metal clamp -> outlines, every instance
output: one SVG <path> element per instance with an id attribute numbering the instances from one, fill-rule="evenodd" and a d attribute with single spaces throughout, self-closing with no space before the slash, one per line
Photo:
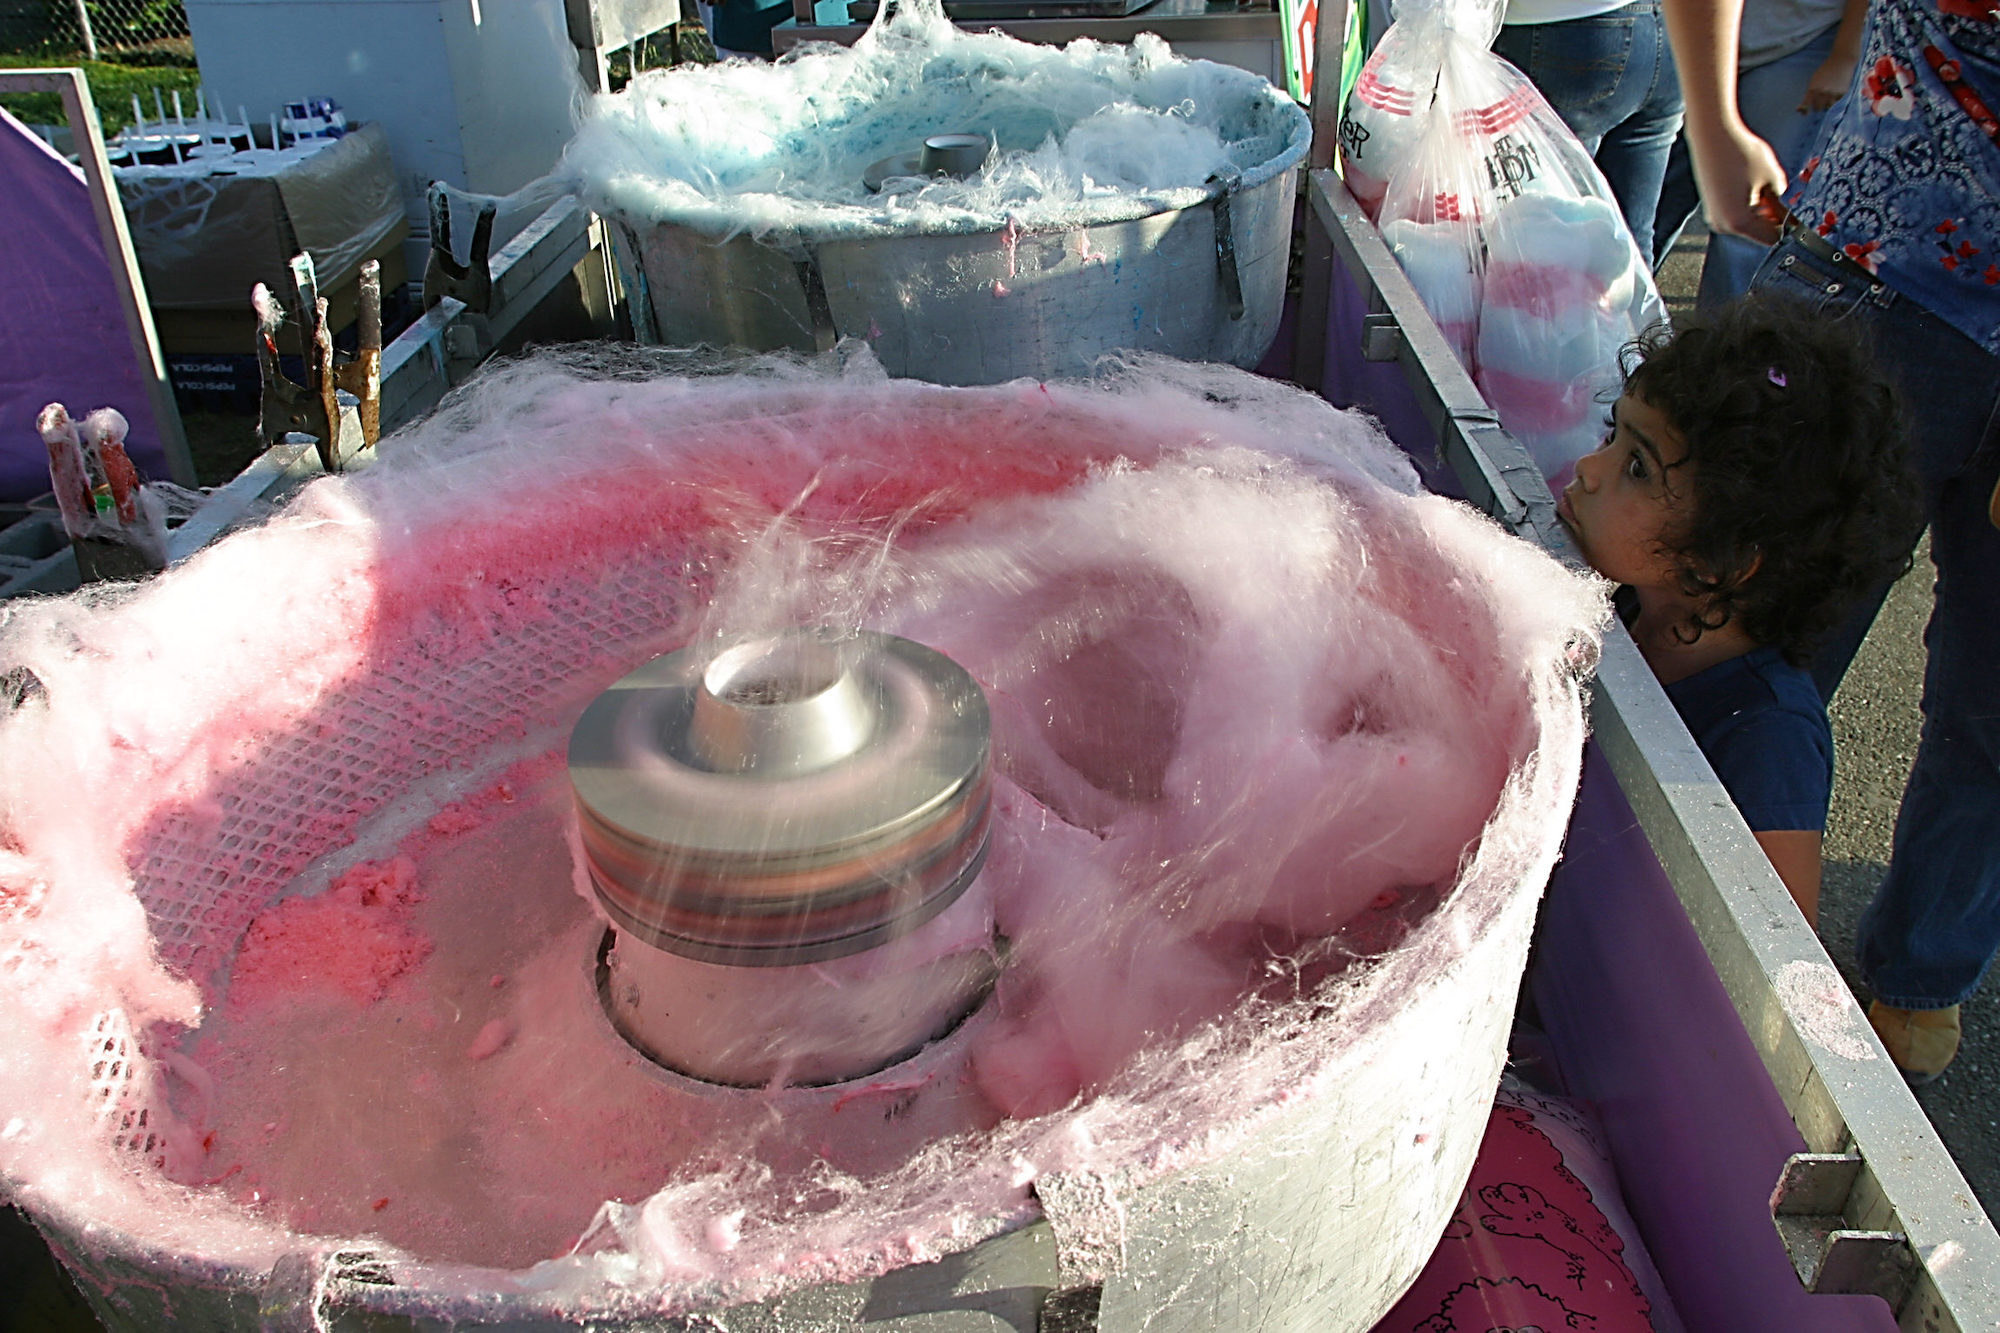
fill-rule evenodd
<path id="1" fill-rule="evenodd" d="M 489 254 L 497 204 L 493 199 L 467 195 L 439 181 L 432 181 L 426 193 L 431 241 L 424 276 L 424 308 L 427 312 L 448 296 L 463 303 L 472 314 L 489 315 L 494 286 L 489 267 Z M 461 198 L 475 208 L 474 228 L 468 258 L 463 264 L 456 259 L 451 240 L 451 220 L 452 202 Z"/>
<path id="2" fill-rule="evenodd" d="M 1217 270 L 1223 306 L 1232 321 L 1240 321 L 1244 316 L 1246 308 L 1233 234 L 1231 198 L 1240 184 L 1240 178 L 1233 175 L 1227 178 L 1212 176 L 1208 183 L 1222 186 L 1213 201 Z"/>
<path id="3" fill-rule="evenodd" d="M 371 1251 L 356 1249 L 314 1253 L 296 1252 L 279 1257 L 266 1278 L 258 1297 L 259 1328 L 264 1333 L 304 1333 L 327 1328 L 326 1308 L 345 1285 L 394 1286 L 394 1279 L 385 1261 Z"/>
<path id="4" fill-rule="evenodd" d="M 320 295 L 311 254 L 299 253 L 289 264 L 290 287 L 283 304 L 300 332 L 305 383 L 295 383 L 282 372 L 276 340 L 277 308 L 261 283 L 252 292 L 259 319 L 256 346 L 261 382 L 258 434 L 264 449 L 274 447 L 291 434 L 311 436 L 317 443 L 323 469 L 335 473 L 358 450 L 375 445 L 379 436 L 382 348 L 380 262 L 372 259 L 362 265 L 358 280 L 358 350 L 351 362 L 336 367 L 327 299 Z M 343 390 L 357 400 L 353 425 L 350 429 L 340 397 Z"/>
<path id="5" fill-rule="evenodd" d="M 801 258 L 794 262 L 805 300 L 815 351 L 821 353 L 830 352 L 838 340 L 838 334 L 831 308 L 822 270 L 815 254 L 808 249 Z"/>
<path id="6" fill-rule="evenodd" d="M 1405 344 L 1401 328 L 1393 314 L 1385 313 L 1364 314 L 1361 338 L 1361 350 L 1364 360 L 1371 362 L 1391 362 L 1398 359 Z"/>
<path id="7" fill-rule="evenodd" d="M 1906 1236 L 1898 1232 L 1851 1227 L 1846 1213 L 1866 1163 L 1857 1153 L 1797 1153 L 1788 1158 L 1772 1196 L 1771 1205 L 1777 1229 L 1805 1289 L 1816 1294 L 1880 1296 L 1894 1310 L 1900 1310 L 1911 1293 L 1919 1264 Z"/>

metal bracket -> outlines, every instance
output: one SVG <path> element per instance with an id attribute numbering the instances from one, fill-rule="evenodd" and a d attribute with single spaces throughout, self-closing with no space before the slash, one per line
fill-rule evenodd
<path id="1" fill-rule="evenodd" d="M 641 244 L 637 235 L 627 223 L 615 222 L 615 232 L 607 233 L 605 243 L 611 269 L 625 290 L 624 303 L 629 315 L 634 340 L 642 345 L 657 345 L 660 341 L 655 320 L 649 283 L 643 264 Z"/>
<path id="2" fill-rule="evenodd" d="M 427 191 L 430 243 L 424 277 L 424 308 L 427 312 L 448 296 L 462 302 L 470 313 L 483 316 L 490 313 L 493 283 L 488 262 L 497 204 L 493 199 L 467 195 L 440 181 L 432 181 Z M 467 262 L 461 264 L 455 257 L 451 240 L 451 215 L 453 199 L 462 199 L 475 207 L 474 228 Z"/>
<path id="3" fill-rule="evenodd" d="M 290 1253 L 275 1262 L 261 1289 L 258 1304 L 259 1328 L 265 1333 L 301 1333 L 327 1328 L 326 1307 L 342 1285 L 394 1286 L 394 1279 L 385 1261 L 369 1250 L 339 1250 L 328 1253 Z"/>
<path id="4" fill-rule="evenodd" d="M 1037 1333 L 1097 1333 L 1103 1292 L 1102 1284 L 1093 1284 L 1080 1287 L 1051 1291 L 1043 1302 L 1037 1323 Z"/>
<path id="5" fill-rule="evenodd" d="M 1231 321 L 1241 321 L 1246 310 L 1239 266 L 1234 242 L 1231 199 L 1240 185 L 1240 176 L 1233 174 L 1227 177 L 1212 175 L 1208 180 L 1208 185 L 1220 187 L 1213 201 L 1214 232 L 1218 280 L 1221 285 L 1222 304 Z"/>
<path id="6" fill-rule="evenodd" d="M 833 317 L 822 271 L 816 256 L 808 249 L 804 258 L 797 260 L 795 264 L 805 301 L 816 351 L 822 353 L 832 350 L 838 340 L 837 328 Z"/>
<path id="7" fill-rule="evenodd" d="M 1814 1294 L 1877 1295 L 1894 1310 L 1900 1310 L 1910 1295 L 1919 1264 L 1906 1236 L 1899 1232 L 1855 1228 L 1849 1224 L 1850 1203 L 1866 1166 L 1860 1154 L 1849 1153 L 1797 1153 L 1788 1158 L 1770 1200 L 1775 1223 L 1803 1286 Z"/>
<path id="8" fill-rule="evenodd" d="M 1361 348 L 1363 358 L 1370 362 L 1391 362 L 1398 359 L 1405 344 L 1401 329 L 1393 313 L 1371 313 L 1363 317 Z"/>

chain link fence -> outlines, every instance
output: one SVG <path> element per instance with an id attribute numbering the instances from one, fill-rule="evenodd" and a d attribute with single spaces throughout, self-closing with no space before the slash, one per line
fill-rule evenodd
<path id="1" fill-rule="evenodd" d="M 0 53 L 70 52 L 88 59 L 120 59 L 183 48 L 190 33 L 182 0 L 0 0 Z"/>

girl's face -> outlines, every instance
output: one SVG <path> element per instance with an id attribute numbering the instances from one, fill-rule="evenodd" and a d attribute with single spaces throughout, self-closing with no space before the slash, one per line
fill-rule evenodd
<path id="1" fill-rule="evenodd" d="M 1671 541 L 1692 518 L 1691 462 L 1685 440 L 1661 412 L 1628 390 L 1612 407 L 1612 428 L 1602 446 L 1576 463 L 1574 478 L 1558 498 L 1557 513 L 1594 569 L 1615 582 L 1640 588 L 1680 592 L 1679 565 L 1670 550 Z"/>

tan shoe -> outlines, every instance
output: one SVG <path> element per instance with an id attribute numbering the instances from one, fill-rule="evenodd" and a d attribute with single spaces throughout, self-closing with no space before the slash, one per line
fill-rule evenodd
<path id="1" fill-rule="evenodd" d="M 1876 1001 L 1869 1006 L 1868 1018 L 1898 1068 L 1911 1086 L 1921 1086 L 1937 1079 L 1955 1058 L 1961 1039 L 1960 1007 L 1956 1005 L 1941 1009 L 1911 1010 L 1892 1007 Z"/>

